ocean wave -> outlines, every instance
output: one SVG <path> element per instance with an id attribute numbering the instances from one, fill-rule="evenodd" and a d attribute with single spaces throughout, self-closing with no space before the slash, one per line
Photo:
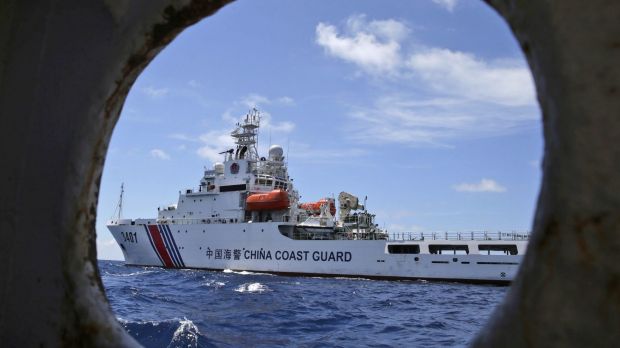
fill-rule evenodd
<path id="1" fill-rule="evenodd" d="M 371 282 L 369 281 L 374 281 L 374 280 L 366 278 L 360 277 L 333 277 L 333 279 L 340 280 L 351 280 L 362 281 L 366 281 Z"/>
<path id="2" fill-rule="evenodd" d="M 180 325 L 174 333 L 172 338 L 168 347 L 177 347 L 181 346 L 188 347 L 198 347 L 198 340 L 201 335 L 200 332 L 194 323 L 186 318 L 185 318 L 179 322 Z"/>
<path id="3" fill-rule="evenodd" d="M 396 282 L 325 278 L 249 275 L 236 271 L 184 271 L 128 266 L 119 263 L 99 263 L 110 304 L 124 329 L 144 347 L 221 347 L 330 346 L 410 346 L 412 341 L 421 346 L 466 346 L 474 334 L 487 320 L 494 307 L 505 296 L 506 288 L 478 285 L 459 285 L 443 282 L 410 281 Z M 128 276 L 113 276 L 123 272 Z"/>
<path id="4" fill-rule="evenodd" d="M 157 271 L 153 270 L 142 270 L 144 271 L 140 271 L 129 273 L 114 273 L 105 271 L 104 276 L 121 277 L 130 277 L 142 275 L 147 274 L 154 273 Z"/>
<path id="5" fill-rule="evenodd" d="M 213 280 L 207 280 L 209 281 L 202 282 L 200 285 L 208 287 L 220 288 L 226 285 L 226 282 L 217 281 Z"/>
<path id="6" fill-rule="evenodd" d="M 193 321 L 186 318 L 180 319 L 179 318 L 164 320 L 156 320 L 134 321 L 118 317 L 117 319 L 126 330 L 143 345 L 149 347 L 202 347 L 206 345 L 206 337 L 200 331 Z"/>
<path id="7" fill-rule="evenodd" d="M 272 291 L 267 286 L 257 282 L 255 283 L 245 283 L 238 286 L 234 291 L 242 293 L 260 293 L 268 291 Z"/>
<path id="8" fill-rule="evenodd" d="M 257 272 L 245 271 L 237 271 L 229 269 L 225 269 L 224 268 L 223 273 L 229 273 L 241 275 L 267 275 L 272 276 L 272 274 L 266 273 Z"/>

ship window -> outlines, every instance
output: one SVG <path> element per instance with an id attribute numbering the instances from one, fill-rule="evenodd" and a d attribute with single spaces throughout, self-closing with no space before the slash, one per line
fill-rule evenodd
<path id="1" fill-rule="evenodd" d="M 420 249 L 419 245 L 405 244 L 394 244 L 392 245 L 388 245 L 388 252 L 391 254 L 418 254 L 420 253 Z"/>
<path id="2" fill-rule="evenodd" d="M 269 186 L 273 185 L 273 181 L 271 180 L 267 180 L 265 184 L 267 185 L 265 186 Z"/>
<path id="3" fill-rule="evenodd" d="M 480 253 L 485 252 L 489 255 L 517 255 L 518 253 L 517 246 L 513 244 L 492 244 L 488 245 L 479 245 L 479 249 Z"/>
<path id="4" fill-rule="evenodd" d="M 437 245 L 429 245 L 429 252 L 432 254 L 445 254 L 464 255 L 469 253 L 469 249 L 467 245 L 446 245 L 441 244 Z"/>
<path id="5" fill-rule="evenodd" d="M 230 185 L 220 186 L 220 192 L 226 192 L 243 191 L 247 189 L 246 184 L 240 184 L 236 185 Z"/>

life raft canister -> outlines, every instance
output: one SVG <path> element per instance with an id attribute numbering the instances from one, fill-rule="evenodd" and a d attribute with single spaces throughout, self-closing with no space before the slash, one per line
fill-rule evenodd
<path id="1" fill-rule="evenodd" d="M 290 204 L 288 194 L 286 191 L 279 189 L 266 193 L 258 193 L 250 195 L 246 200 L 246 210 L 251 211 L 281 210 L 288 209 Z"/>
<path id="2" fill-rule="evenodd" d="M 323 204 L 328 203 L 329 205 L 331 215 L 335 215 L 336 213 L 336 209 L 334 200 L 329 198 L 323 198 L 318 201 L 314 202 L 308 202 L 299 204 L 299 208 L 310 212 L 311 213 L 316 214 L 320 213 L 320 208 Z"/>

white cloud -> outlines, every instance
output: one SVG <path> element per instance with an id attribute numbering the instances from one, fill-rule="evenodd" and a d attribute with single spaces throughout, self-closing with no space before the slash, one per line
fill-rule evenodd
<path id="1" fill-rule="evenodd" d="M 175 133 L 168 135 L 169 138 L 191 143 L 201 143 L 196 152 L 199 156 L 208 160 L 213 163 L 223 161 L 224 155 L 220 153 L 235 147 L 234 140 L 230 135 L 234 128 L 235 124 L 244 118 L 246 112 L 237 114 L 234 110 L 239 109 L 240 105 L 253 107 L 263 104 L 273 104 L 278 103 L 283 104 L 294 103 L 291 97 L 281 97 L 272 101 L 268 98 L 259 94 L 253 93 L 235 102 L 233 107 L 225 111 L 222 115 L 222 119 L 231 125 L 228 129 L 213 130 L 198 136 L 194 136 L 183 133 Z M 295 123 L 288 121 L 275 122 L 269 112 L 261 110 L 261 141 L 266 134 L 277 133 L 284 134 L 292 132 L 295 128 Z M 266 150 L 261 142 L 260 152 L 265 154 Z"/>
<path id="2" fill-rule="evenodd" d="M 291 97 L 285 96 L 280 97 L 273 99 L 267 97 L 256 93 L 252 93 L 240 99 L 240 103 L 248 108 L 261 108 L 265 106 L 265 105 L 276 104 L 288 106 L 289 105 L 294 105 L 294 101 Z"/>
<path id="3" fill-rule="evenodd" d="M 458 0 L 431 0 L 435 3 L 449 11 L 452 13 L 458 2 Z"/>
<path id="4" fill-rule="evenodd" d="M 508 110 L 486 103 L 474 102 L 466 100 L 450 98 L 422 99 L 416 96 L 391 95 L 378 98 L 371 106 L 358 107 L 348 115 L 355 121 L 349 124 L 349 137 L 355 140 L 362 140 L 367 143 L 397 143 L 416 146 L 431 146 L 450 147 L 448 141 L 457 138 L 493 136 L 510 133 L 528 126 L 536 119 L 537 115 L 533 115 L 529 108 L 516 108 Z"/>
<path id="5" fill-rule="evenodd" d="M 169 91 L 168 88 L 155 88 L 151 86 L 144 88 L 141 90 L 148 96 L 152 98 L 159 98 L 163 97 L 167 95 Z"/>
<path id="6" fill-rule="evenodd" d="M 408 37 L 410 31 L 404 23 L 393 19 L 368 21 L 364 15 L 354 15 L 347 20 L 345 30 L 349 34 L 340 34 L 335 26 L 320 22 L 316 28 L 316 41 L 329 55 L 354 63 L 367 73 L 384 77 L 400 76 L 402 81 L 418 88 L 449 97 L 477 100 L 509 106 L 535 105 L 534 83 L 528 68 L 523 61 L 500 59 L 487 61 L 470 53 L 457 51 L 436 47 L 425 47 L 418 45 L 408 53 L 401 52 L 401 46 Z"/>
<path id="7" fill-rule="evenodd" d="M 203 145 L 196 151 L 199 156 L 207 159 L 213 163 L 223 161 L 224 155 L 220 153 L 234 147 L 234 142 L 230 135 L 230 130 L 221 130 L 217 131 L 211 131 L 199 136 L 199 140 Z"/>
<path id="8" fill-rule="evenodd" d="M 105 240 L 102 240 L 98 237 L 96 242 L 97 246 L 97 254 L 98 259 L 103 260 L 123 260 L 123 255 L 121 250 L 117 243 L 113 238 Z"/>
<path id="9" fill-rule="evenodd" d="M 275 122 L 271 114 L 262 107 L 260 110 L 261 121 L 260 126 L 262 135 L 270 132 L 279 133 L 291 133 L 295 128 L 295 123 L 288 121 Z M 251 108 L 266 104 L 278 103 L 283 104 L 293 103 L 292 98 L 286 97 L 281 97 L 273 101 L 268 98 L 258 94 L 251 94 L 241 99 L 240 104 Z M 246 113 L 240 114 L 235 114 L 232 108 L 222 114 L 222 119 L 234 125 L 244 118 Z"/>
<path id="10" fill-rule="evenodd" d="M 367 155 L 368 151 L 364 149 L 356 148 L 333 149 L 316 147 L 305 143 L 295 142 L 290 143 L 290 158 L 295 159 L 302 159 L 306 163 L 310 162 L 317 163 L 342 163 L 343 160 L 357 158 Z"/>
<path id="11" fill-rule="evenodd" d="M 373 74 L 394 73 L 402 62 L 400 53 L 401 47 L 400 41 L 406 37 L 409 30 L 404 23 L 392 19 L 367 22 L 364 14 L 349 17 L 346 24 L 346 33 L 340 34 L 335 26 L 320 22 L 316 28 L 316 43 L 324 48 L 326 53 L 333 56 L 355 64 L 367 72 Z"/>
<path id="12" fill-rule="evenodd" d="M 195 137 L 193 137 L 183 133 L 172 133 L 174 134 L 170 134 L 168 137 L 172 139 L 184 141 L 193 142 L 199 141 L 199 139 Z"/>
<path id="13" fill-rule="evenodd" d="M 270 113 L 263 111 L 261 114 L 261 130 L 262 134 L 267 134 L 268 132 L 281 133 L 289 133 L 293 131 L 296 125 L 293 122 L 289 121 L 274 122 L 272 117 Z"/>
<path id="14" fill-rule="evenodd" d="M 250 108 L 254 108 L 254 107 L 258 108 L 263 106 L 267 104 L 271 104 L 271 102 L 267 97 L 257 94 L 249 94 L 249 95 L 243 98 L 242 97 L 241 103 L 247 107 Z"/>
<path id="15" fill-rule="evenodd" d="M 476 183 L 463 183 L 456 185 L 453 187 L 456 191 L 463 192 L 491 192 L 498 193 L 505 192 L 506 188 L 502 186 L 495 181 L 490 179 L 483 178 L 480 182 Z"/>
<path id="16" fill-rule="evenodd" d="M 102 246 L 107 247 L 113 246 L 117 244 L 115 240 L 113 239 L 109 239 L 105 241 L 97 241 L 97 244 Z"/>
<path id="17" fill-rule="evenodd" d="M 522 64 L 501 62 L 487 62 L 468 53 L 438 48 L 432 48 L 410 55 L 406 65 L 414 72 L 415 76 L 419 77 L 437 92 L 464 98 L 496 103 L 501 105 L 512 106 L 531 105 L 535 102 L 534 84 L 528 68 Z"/>
<path id="18" fill-rule="evenodd" d="M 170 156 L 164 151 L 160 149 L 153 149 L 150 151 L 150 155 L 155 158 L 163 160 L 169 160 L 170 158 Z"/>
<path id="19" fill-rule="evenodd" d="M 349 128 L 350 138 L 376 143 L 399 143 L 413 145 L 450 146 L 448 141 L 455 138 L 499 135 L 514 132 L 537 123 L 539 116 L 535 101 L 535 90 L 530 72 L 524 62 L 513 59 L 501 59 L 485 60 L 470 53 L 435 47 L 425 47 L 419 44 L 410 46 L 407 52 L 400 48 L 407 42 L 410 31 L 404 23 L 393 19 L 369 22 L 364 15 L 355 15 L 347 20 L 342 35 L 334 25 L 319 23 L 316 30 L 316 41 L 330 55 L 358 65 L 363 71 L 376 77 L 388 77 L 382 87 L 385 92 L 369 104 L 354 106 L 349 116 L 355 120 Z M 404 95 L 403 90 L 415 91 L 415 95 Z M 456 2 L 446 2 L 446 6 L 454 6 Z"/>
<path id="20" fill-rule="evenodd" d="M 202 86 L 203 85 L 199 82 L 195 80 L 190 80 L 189 82 L 188 80 L 188 85 L 193 88 L 198 88 Z"/>
<path id="21" fill-rule="evenodd" d="M 282 96 L 284 97 L 281 97 L 276 100 L 277 102 L 278 103 L 284 105 L 294 105 L 295 103 L 294 99 L 290 97 L 286 96 Z"/>

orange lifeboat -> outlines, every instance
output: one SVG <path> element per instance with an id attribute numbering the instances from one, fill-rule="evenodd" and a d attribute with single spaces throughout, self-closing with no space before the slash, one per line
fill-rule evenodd
<path id="1" fill-rule="evenodd" d="M 335 203 L 333 199 L 329 198 L 323 198 L 318 201 L 314 202 L 310 202 L 304 203 L 299 204 L 299 208 L 307 211 L 312 214 L 319 214 L 320 212 L 320 208 L 323 204 L 328 203 L 330 208 L 330 213 L 335 216 L 336 210 Z"/>
<path id="2" fill-rule="evenodd" d="M 258 193 L 250 195 L 246 200 L 246 210 L 251 211 L 258 211 L 281 210 L 288 209 L 290 204 L 287 192 L 283 190 L 279 189 L 266 193 Z"/>

